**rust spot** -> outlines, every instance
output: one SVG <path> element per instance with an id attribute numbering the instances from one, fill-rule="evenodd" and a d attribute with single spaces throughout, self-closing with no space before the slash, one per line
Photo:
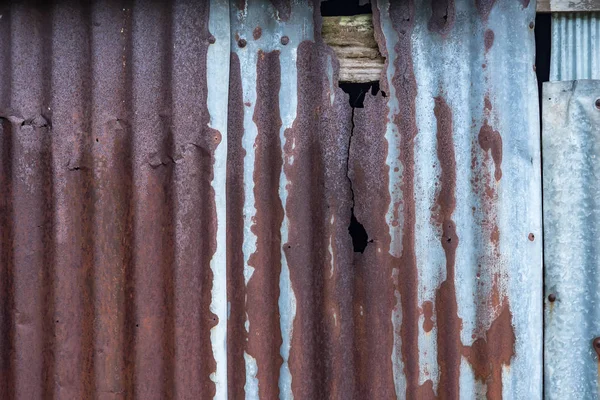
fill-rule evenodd
<path id="1" fill-rule="evenodd" d="M 435 32 L 445 36 L 450 32 L 454 25 L 455 21 L 455 7 L 454 0 L 431 0 L 431 7 L 432 13 L 428 23 L 428 30 Z"/>
<path id="2" fill-rule="evenodd" d="M 244 102 L 243 104 L 247 107 L 251 107 L 252 104 L 249 102 Z"/>
<path id="3" fill-rule="evenodd" d="M 535 239 L 535 235 L 533 233 L 529 233 L 528 238 L 530 241 L 534 241 Z"/>
<path id="4" fill-rule="evenodd" d="M 512 316 L 508 304 L 505 303 L 499 316 L 493 321 L 484 338 L 480 338 L 474 341 L 470 347 L 463 347 L 463 354 L 472 366 L 476 378 L 487 385 L 487 399 L 502 399 L 502 366 L 509 366 L 514 353 L 515 336 L 512 321 Z"/>
<path id="5" fill-rule="evenodd" d="M 486 29 L 484 33 L 484 40 L 485 52 L 488 52 L 493 45 L 495 36 L 494 31 L 490 29 Z"/>
<path id="6" fill-rule="evenodd" d="M 254 40 L 259 40 L 262 35 L 262 28 L 259 26 L 257 26 L 253 31 L 253 36 Z"/>
<path id="7" fill-rule="evenodd" d="M 491 150 L 491 155 L 495 165 L 495 172 L 494 176 L 496 181 L 500 180 L 502 176 L 501 164 L 502 162 L 502 139 L 500 134 L 489 125 L 487 119 L 486 119 L 479 132 L 478 141 L 481 148 L 486 152 Z"/>
<path id="8" fill-rule="evenodd" d="M 529 29 L 533 30 L 535 28 L 535 24 L 534 21 L 531 21 L 529 24 Z"/>
<path id="9" fill-rule="evenodd" d="M 423 304 L 423 313 L 424 317 L 423 326 L 423 330 L 427 333 L 431 332 L 434 326 L 433 319 L 432 320 L 433 314 L 433 303 L 430 301 L 425 301 Z"/>

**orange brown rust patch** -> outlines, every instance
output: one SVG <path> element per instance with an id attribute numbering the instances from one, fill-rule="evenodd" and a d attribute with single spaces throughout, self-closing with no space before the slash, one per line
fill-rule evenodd
<path id="1" fill-rule="evenodd" d="M 259 51 L 257 65 L 257 93 L 255 111 L 253 118 L 258 130 L 255 143 L 254 192 L 256 213 L 251 230 L 256 236 L 256 251 L 250 256 L 248 264 L 253 267 L 254 271 L 247 285 L 246 309 L 249 323 L 248 344 L 248 353 L 256 359 L 260 398 L 279 398 L 278 384 L 280 369 L 283 361 L 280 352 L 282 341 L 278 302 L 280 291 L 278 277 L 281 272 L 281 226 L 283 218 L 283 209 L 279 195 L 279 181 L 283 163 L 279 133 L 281 126 L 279 107 L 280 71 L 279 50 L 268 53 Z"/>
<path id="2" fill-rule="evenodd" d="M 465 346 L 463 349 L 463 354 L 471 365 L 476 378 L 487 385 L 487 399 L 491 400 L 502 399 L 502 367 L 510 365 L 511 360 L 514 355 L 515 335 L 512 323 L 512 314 L 507 303 L 503 305 L 502 310 L 498 317 L 493 321 L 484 338 L 480 338 L 474 341 L 470 347 Z"/>
<path id="3" fill-rule="evenodd" d="M 490 151 L 495 167 L 495 172 L 494 176 L 496 181 L 500 180 L 502 176 L 502 171 L 501 167 L 502 159 L 502 138 L 498 131 L 493 129 L 488 123 L 487 118 L 479 132 L 478 141 L 480 146 L 485 152 Z"/>

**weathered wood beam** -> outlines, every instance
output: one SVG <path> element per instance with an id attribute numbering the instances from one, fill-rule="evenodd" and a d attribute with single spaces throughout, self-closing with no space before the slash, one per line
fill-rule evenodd
<path id="1" fill-rule="evenodd" d="M 339 82 L 369 82 L 378 81 L 384 65 L 385 60 L 381 55 L 374 37 L 374 31 L 371 14 L 364 15 L 329 17 L 323 17 L 322 36 L 324 40 L 334 51 L 340 63 Z"/>
<path id="2" fill-rule="evenodd" d="M 600 0 L 537 0 L 537 12 L 583 12 L 600 11 Z"/>

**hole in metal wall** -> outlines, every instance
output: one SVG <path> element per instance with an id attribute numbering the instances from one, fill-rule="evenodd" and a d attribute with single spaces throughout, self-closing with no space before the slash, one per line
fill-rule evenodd
<path id="1" fill-rule="evenodd" d="M 372 14 L 370 2 L 361 6 L 359 0 L 327 0 L 321 2 L 321 16 L 347 16 L 365 14 Z"/>

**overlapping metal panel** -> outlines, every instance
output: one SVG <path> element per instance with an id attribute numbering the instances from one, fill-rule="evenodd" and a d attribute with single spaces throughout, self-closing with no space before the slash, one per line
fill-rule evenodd
<path id="1" fill-rule="evenodd" d="M 379 0 L 373 6 L 376 39 L 387 62 L 379 94 L 367 94 L 364 108 L 352 109 L 337 83 L 338 65 L 333 52 L 321 41 L 319 1 L 292 1 L 130 2 L 99 1 L 84 5 L 64 0 L 50 5 L 6 4 L 0 13 L 0 107 L 2 122 L 0 177 L 1 279 L 0 393 L 2 398 L 90 398 L 245 398 L 541 398 L 541 215 L 538 110 L 534 65 L 534 4 L 527 1 L 428 2 Z M 369 236 L 364 252 L 355 252 L 348 227 L 353 215 Z"/>
<path id="2" fill-rule="evenodd" d="M 600 347 L 600 325 L 597 307 L 600 301 L 600 288 L 597 277 L 600 260 L 598 253 L 598 223 L 599 215 L 598 200 L 600 193 L 598 182 L 598 168 L 600 112 L 596 103 L 600 93 L 599 81 L 580 80 L 576 81 L 544 83 L 543 114 L 544 131 L 543 136 L 545 263 L 545 393 L 549 399 L 570 399 L 597 398 L 599 394 L 598 382 Z"/>
<path id="3" fill-rule="evenodd" d="M 579 79 L 600 79 L 600 12 L 580 12 L 578 13 L 552 13 L 552 22 L 551 53 L 550 81 L 567 81 Z"/>

